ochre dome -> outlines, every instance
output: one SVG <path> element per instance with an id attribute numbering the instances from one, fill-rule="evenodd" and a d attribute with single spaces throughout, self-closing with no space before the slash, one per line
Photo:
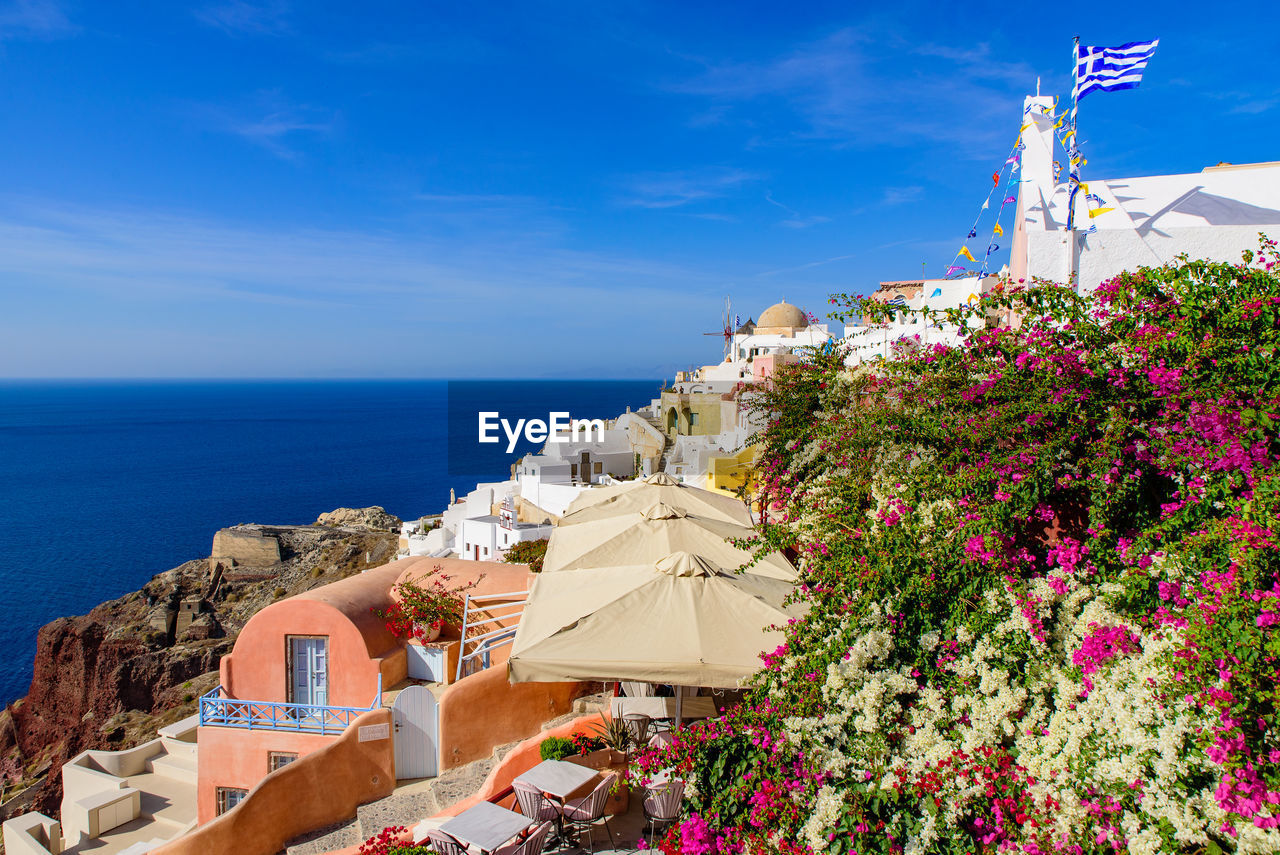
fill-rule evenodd
<path id="1" fill-rule="evenodd" d="M 793 328 L 804 328 L 808 326 L 808 321 L 803 311 L 797 307 L 783 301 L 766 309 L 761 315 L 756 325 L 757 329 L 764 328 L 776 328 L 780 327 Z"/>

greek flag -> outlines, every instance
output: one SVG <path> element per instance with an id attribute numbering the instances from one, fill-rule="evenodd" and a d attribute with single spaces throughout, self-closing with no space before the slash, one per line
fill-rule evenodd
<path id="1" fill-rule="evenodd" d="M 1142 42 L 1132 42 L 1116 47 L 1076 46 L 1075 86 L 1072 97 L 1076 103 L 1092 92 L 1098 90 L 1110 91 L 1136 88 L 1140 83 L 1143 71 L 1158 45 L 1158 40 Z"/>

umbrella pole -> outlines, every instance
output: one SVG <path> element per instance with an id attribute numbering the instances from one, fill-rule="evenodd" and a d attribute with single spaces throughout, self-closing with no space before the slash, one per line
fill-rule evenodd
<path id="1" fill-rule="evenodd" d="M 677 730 L 682 729 L 682 703 L 683 687 L 678 685 L 674 687 L 676 703 L 675 716 L 675 725 Z"/>

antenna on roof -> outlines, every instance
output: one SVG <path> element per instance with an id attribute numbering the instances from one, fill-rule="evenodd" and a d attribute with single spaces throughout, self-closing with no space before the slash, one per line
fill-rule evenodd
<path id="1" fill-rule="evenodd" d="M 719 332 L 707 332 L 702 335 L 719 335 L 723 337 L 724 341 L 726 359 L 729 358 L 732 352 L 732 344 L 735 331 L 732 322 L 731 306 L 729 297 L 726 297 L 726 302 L 725 315 L 722 330 Z"/>

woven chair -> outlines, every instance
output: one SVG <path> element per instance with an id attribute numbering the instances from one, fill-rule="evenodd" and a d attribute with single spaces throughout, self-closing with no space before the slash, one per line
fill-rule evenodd
<path id="1" fill-rule="evenodd" d="M 520 812 L 534 822 L 551 821 L 555 823 L 557 831 L 557 838 L 561 836 L 560 831 L 562 820 L 561 809 L 555 802 L 545 796 L 537 787 L 522 781 L 514 781 L 512 785 L 515 793 Z"/>
<path id="2" fill-rule="evenodd" d="M 669 730 L 657 732 L 652 736 L 648 742 L 648 746 L 652 748 L 663 748 L 669 745 L 675 741 L 675 734 Z"/>
<path id="3" fill-rule="evenodd" d="M 447 833 L 437 829 L 428 829 L 427 836 L 433 849 L 440 855 L 469 855 L 465 845 Z"/>
<path id="4" fill-rule="evenodd" d="M 494 851 L 493 855 L 540 855 L 544 848 L 552 826 L 552 822 L 544 822 L 523 840 L 514 842 L 500 847 Z"/>
<path id="5" fill-rule="evenodd" d="M 564 818 L 580 835 L 581 830 L 587 830 L 590 851 L 594 854 L 594 844 L 592 830 L 597 820 L 603 820 L 612 846 L 616 847 L 605 811 L 611 791 L 619 777 L 617 773 L 609 773 L 586 797 L 565 803 L 563 814 Z"/>
<path id="6" fill-rule="evenodd" d="M 650 826 L 650 840 L 654 839 L 658 825 L 670 825 L 678 818 L 685 785 L 683 780 L 673 780 L 665 783 L 647 787 L 643 801 L 643 813 Z"/>
<path id="7" fill-rule="evenodd" d="M 631 744 L 637 747 L 646 745 L 648 739 L 651 720 L 649 716 L 642 713 L 628 712 L 623 715 L 623 722 L 631 738 Z"/>

